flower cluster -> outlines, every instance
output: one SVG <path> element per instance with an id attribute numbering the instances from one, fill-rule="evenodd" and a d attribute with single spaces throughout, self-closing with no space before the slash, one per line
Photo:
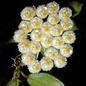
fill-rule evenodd
<path id="1" fill-rule="evenodd" d="M 73 48 L 71 44 L 75 42 L 76 37 L 74 31 L 72 31 L 73 25 L 74 25 L 72 20 L 71 18 L 72 14 L 72 10 L 68 7 L 64 7 L 60 8 L 59 4 L 57 2 L 53 1 L 45 5 L 41 5 L 37 7 L 33 6 L 31 7 L 27 6 L 21 11 L 20 15 L 22 20 L 19 25 L 18 27 L 19 29 L 15 31 L 13 38 L 14 38 L 15 42 L 19 43 L 18 44 L 18 47 L 19 51 L 22 55 L 21 58 L 23 63 L 27 66 L 29 71 L 32 73 L 37 73 L 41 71 L 41 70 L 46 71 L 50 71 L 54 66 L 58 68 L 64 68 L 67 63 L 67 58 L 71 56 L 73 53 Z M 41 54 L 40 58 L 39 55 L 39 54 Z"/>

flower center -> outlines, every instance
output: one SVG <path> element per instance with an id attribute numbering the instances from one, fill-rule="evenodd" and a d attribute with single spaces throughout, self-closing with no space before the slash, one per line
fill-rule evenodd
<path id="1" fill-rule="evenodd" d="M 39 33 L 38 33 L 35 35 L 37 39 L 39 39 L 43 36 Z"/>
<path id="2" fill-rule="evenodd" d="M 62 41 L 60 40 L 59 40 L 55 43 L 59 46 L 63 45 L 62 44 Z"/>
<path id="3" fill-rule="evenodd" d="M 51 8 L 50 6 L 50 12 L 54 13 L 55 11 L 56 13 L 57 7 L 56 6 L 52 6 Z"/>
<path id="4" fill-rule="evenodd" d="M 49 32 L 50 30 L 51 29 L 47 26 L 44 27 L 44 32 Z"/>
<path id="5" fill-rule="evenodd" d="M 33 61 L 33 57 L 28 57 L 27 60 L 28 62 L 32 62 Z"/>
<path id="6" fill-rule="evenodd" d="M 55 23 L 59 21 L 60 20 L 56 17 L 53 17 L 52 22 Z"/>
<path id="7" fill-rule="evenodd" d="M 70 24 L 69 22 L 65 22 L 63 25 L 64 28 L 69 28 Z"/>
<path id="8" fill-rule="evenodd" d="M 26 31 L 30 29 L 30 26 L 29 25 L 25 25 L 24 27 L 23 25 L 23 29 Z"/>
<path id="9" fill-rule="evenodd" d="M 30 12 L 26 12 L 25 14 L 26 18 L 32 18 L 32 13 Z"/>
<path id="10" fill-rule="evenodd" d="M 66 54 L 70 52 L 70 48 L 65 48 L 64 51 Z"/>
<path id="11" fill-rule="evenodd" d="M 54 52 L 50 52 L 49 58 L 50 56 L 50 58 L 54 58 L 56 54 Z"/>
<path id="12" fill-rule="evenodd" d="M 49 66 L 50 65 L 50 61 L 45 61 L 44 64 L 45 66 Z"/>
<path id="13" fill-rule="evenodd" d="M 38 64 L 34 64 L 33 68 L 34 70 L 38 70 L 39 69 L 39 65 Z"/>
<path id="14" fill-rule="evenodd" d="M 59 60 L 60 64 L 63 64 L 65 61 L 64 57 L 60 57 Z"/>
<path id="15" fill-rule="evenodd" d="M 36 43 L 33 47 L 33 50 L 38 50 L 39 48 L 39 47 Z"/>
<path id="16" fill-rule="evenodd" d="M 51 44 L 51 40 L 50 39 L 46 39 L 45 42 L 45 44 Z"/>
<path id="17" fill-rule="evenodd" d="M 47 15 L 47 11 L 46 10 L 42 10 L 41 12 L 41 16 L 43 16 L 43 17 Z"/>
<path id="18" fill-rule="evenodd" d="M 21 33 L 20 38 L 21 41 L 25 40 L 25 38 L 26 38 L 24 34 L 22 34 Z"/>
<path id="19" fill-rule="evenodd" d="M 28 45 L 30 44 L 26 43 L 23 45 L 24 49 L 26 49 L 30 46 Z"/>
<path id="20" fill-rule="evenodd" d="M 66 38 L 67 40 L 71 40 L 72 39 L 72 35 L 67 35 Z"/>
<path id="21" fill-rule="evenodd" d="M 59 28 L 58 27 L 55 31 L 56 35 L 57 34 L 61 33 L 61 29 Z"/>
<path id="22" fill-rule="evenodd" d="M 68 12 L 64 12 L 63 15 L 64 18 L 68 18 L 70 14 Z"/>
<path id="23" fill-rule="evenodd" d="M 40 26 L 40 22 L 39 21 L 35 21 L 33 24 L 36 28 Z"/>

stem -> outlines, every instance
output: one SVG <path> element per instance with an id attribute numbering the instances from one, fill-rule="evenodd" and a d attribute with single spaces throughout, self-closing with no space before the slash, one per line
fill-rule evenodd
<path id="1" fill-rule="evenodd" d="M 20 76 L 20 68 L 21 64 L 20 66 L 21 62 L 21 57 L 20 59 L 21 54 L 18 55 L 14 58 L 11 59 L 15 62 L 12 64 L 12 67 L 15 67 L 15 70 L 14 71 L 12 80 L 15 81 L 17 82 L 15 82 L 16 86 L 19 86 L 19 81 L 22 82 L 19 80 Z"/>
<path id="2" fill-rule="evenodd" d="M 19 81 L 22 82 L 19 80 L 20 76 L 20 64 L 17 69 L 16 74 L 18 80 L 16 82 L 16 86 L 19 86 Z"/>
<path id="3" fill-rule="evenodd" d="M 39 53 L 36 54 L 36 59 L 38 59 Z"/>
<path id="4" fill-rule="evenodd" d="M 45 49 L 46 48 L 42 47 L 41 52 L 42 55 L 44 55 Z"/>
<path id="5" fill-rule="evenodd" d="M 25 72 L 22 71 L 20 72 L 23 77 L 26 78 L 28 77 L 23 73 Z"/>

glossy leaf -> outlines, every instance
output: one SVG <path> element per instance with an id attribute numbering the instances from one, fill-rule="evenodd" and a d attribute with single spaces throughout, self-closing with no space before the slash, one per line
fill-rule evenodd
<path id="1" fill-rule="evenodd" d="M 83 3 L 80 3 L 76 1 L 73 1 L 68 4 L 73 8 L 75 12 L 73 16 L 74 17 L 78 15 L 81 11 L 82 9 Z"/>
<path id="2" fill-rule="evenodd" d="M 27 77 L 27 81 L 30 86 L 64 86 L 64 85 L 60 80 L 53 76 L 47 73 L 39 73 L 35 74 L 31 74 Z"/>

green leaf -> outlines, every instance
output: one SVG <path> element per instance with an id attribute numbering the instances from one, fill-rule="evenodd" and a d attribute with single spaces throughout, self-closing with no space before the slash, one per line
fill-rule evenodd
<path id="1" fill-rule="evenodd" d="M 7 84 L 6 86 L 19 86 L 19 80 L 15 79 L 17 80 L 13 80 L 11 79 Z"/>
<path id="2" fill-rule="evenodd" d="M 39 73 L 35 74 L 31 74 L 27 77 L 27 81 L 29 85 L 30 83 L 30 86 L 64 86 L 64 85 L 60 80 L 53 76 L 47 73 Z"/>
<path id="3" fill-rule="evenodd" d="M 68 4 L 73 8 L 73 9 L 75 12 L 73 16 L 74 17 L 78 15 L 81 11 L 82 9 L 83 3 L 80 3 L 76 1 L 73 1 Z"/>
<path id="4" fill-rule="evenodd" d="M 10 43 L 15 43 L 14 39 L 12 38 L 7 42 Z"/>
<path id="5" fill-rule="evenodd" d="M 74 27 L 73 25 L 72 31 L 78 30 L 78 28 L 73 20 Z"/>

